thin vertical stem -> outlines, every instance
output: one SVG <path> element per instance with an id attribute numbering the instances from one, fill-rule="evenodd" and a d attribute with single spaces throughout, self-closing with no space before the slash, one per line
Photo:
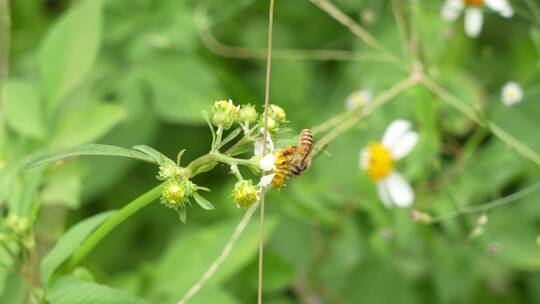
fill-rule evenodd
<path id="1" fill-rule="evenodd" d="M 190 288 L 187 292 L 177 304 L 186 304 L 206 283 L 215 273 L 231 252 L 242 233 L 244 231 L 248 224 L 257 207 L 257 204 L 255 204 L 247 210 L 242 219 L 236 227 L 233 233 L 227 243 L 218 257 L 211 265 L 201 277 L 197 283 Z"/>
<path id="2" fill-rule="evenodd" d="M 0 105 L 3 104 L 2 99 L 3 95 L 2 91 L 4 82 L 8 77 L 9 71 L 9 65 L 10 43 L 11 26 L 10 11 L 10 5 L 9 0 L 0 0 Z"/>
<path id="3" fill-rule="evenodd" d="M 266 65 L 265 95 L 264 114 L 264 138 L 267 138 L 268 134 L 268 110 L 269 106 L 270 84 L 271 68 L 272 46 L 273 24 L 274 0 L 270 0 L 269 9 L 268 32 L 267 60 Z M 264 236 L 265 194 L 265 189 L 263 189 L 261 197 L 260 208 L 260 219 L 259 252 L 258 279 L 258 303 L 262 304 L 263 274 L 264 243 Z M 267 154 L 268 150 L 267 141 L 263 140 L 263 154 Z"/>

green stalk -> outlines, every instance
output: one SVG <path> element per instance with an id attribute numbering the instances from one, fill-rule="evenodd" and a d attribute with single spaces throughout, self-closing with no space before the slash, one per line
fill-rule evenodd
<path id="1" fill-rule="evenodd" d="M 150 204 L 161 196 L 162 184 L 161 184 L 138 197 L 126 205 L 108 219 L 91 234 L 65 263 L 61 270 L 63 272 L 69 272 L 83 260 L 93 249 L 99 242 L 121 223 L 144 207 Z"/>

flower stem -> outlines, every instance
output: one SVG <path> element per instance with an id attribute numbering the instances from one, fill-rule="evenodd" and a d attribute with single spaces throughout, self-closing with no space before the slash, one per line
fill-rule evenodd
<path id="1" fill-rule="evenodd" d="M 101 240 L 120 224 L 128 218 L 144 207 L 148 205 L 161 196 L 162 184 L 160 184 L 135 199 L 126 205 L 108 219 L 91 234 L 65 263 L 61 270 L 63 272 L 69 272 L 83 260 Z"/>

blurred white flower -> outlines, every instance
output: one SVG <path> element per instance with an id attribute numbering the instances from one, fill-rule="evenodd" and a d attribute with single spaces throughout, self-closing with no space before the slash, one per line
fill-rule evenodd
<path id="1" fill-rule="evenodd" d="M 462 10 L 465 10 L 465 15 L 464 19 L 465 23 L 465 33 L 470 37 L 476 37 L 481 33 L 483 22 L 483 7 L 485 6 L 506 18 L 513 17 L 514 11 L 508 0 L 446 0 L 441 9 L 441 17 L 446 21 L 453 22 L 458 18 Z"/>
<path id="2" fill-rule="evenodd" d="M 350 111 L 353 111 L 366 105 L 371 102 L 372 98 L 372 94 L 371 90 L 365 89 L 363 90 L 359 90 L 355 91 L 348 96 L 345 100 L 345 108 Z"/>
<path id="3" fill-rule="evenodd" d="M 482 214 L 477 220 L 477 225 L 479 226 L 483 226 L 487 224 L 488 220 L 488 218 L 486 214 Z"/>
<path id="4" fill-rule="evenodd" d="M 274 145 L 269 132 L 265 132 L 264 128 L 260 129 L 264 139 L 266 133 L 267 154 L 263 156 L 263 151 L 264 143 L 262 139 L 254 143 L 254 155 L 262 158 L 259 161 L 259 166 L 262 171 L 269 174 L 262 176 L 258 186 L 264 187 L 268 186 L 272 181 L 275 175 L 276 166 L 275 165 L 276 157 L 274 154 Z"/>
<path id="5" fill-rule="evenodd" d="M 501 93 L 501 97 L 503 104 L 507 106 L 511 106 L 517 103 L 521 102 L 521 101 L 523 97 L 523 91 L 521 87 L 517 82 L 511 81 L 505 84 L 502 88 Z"/>
<path id="6" fill-rule="evenodd" d="M 418 141 L 418 134 L 411 130 L 411 122 L 404 120 L 396 120 L 388 126 L 383 136 L 382 141 L 369 144 L 367 148 L 362 149 L 360 153 L 360 166 L 377 185 L 377 189 L 380 199 L 386 207 L 390 207 L 392 203 L 399 207 L 408 207 L 412 205 L 414 198 L 414 193 L 411 187 L 404 177 L 394 170 L 394 162 L 404 157 L 414 148 Z"/>

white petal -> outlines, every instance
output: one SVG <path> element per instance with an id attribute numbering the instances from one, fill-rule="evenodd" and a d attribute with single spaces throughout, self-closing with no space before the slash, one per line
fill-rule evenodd
<path id="1" fill-rule="evenodd" d="M 272 181 L 275 175 L 275 173 L 271 173 L 273 174 L 266 175 L 261 177 L 261 179 L 259 183 L 259 186 L 264 187 L 268 186 Z"/>
<path id="2" fill-rule="evenodd" d="M 259 161 L 259 167 L 264 171 L 271 171 L 275 169 L 275 162 L 276 158 L 274 154 L 270 153 L 265 156 Z"/>
<path id="3" fill-rule="evenodd" d="M 392 172 L 383 181 L 386 185 L 391 201 L 399 207 L 409 207 L 412 205 L 414 198 L 414 194 L 412 189 L 408 182 L 397 172 Z"/>
<path id="4" fill-rule="evenodd" d="M 368 168 L 369 162 L 371 156 L 369 150 L 370 149 L 365 148 L 360 151 L 360 156 L 359 167 L 364 170 L 365 170 Z"/>
<path id="5" fill-rule="evenodd" d="M 482 28 L 483 20 L 483 14 L 481 8 L 477 8 L 475 7 L 473 8 L 467 8 L 465 12 L 465 31 L 468 36 L 473 38 L 478 36 L 480 33 Z"/>
<path id="6" fill-rule="evenodd" d="M 458 18 L 460 13 L 464 6 L 462 0 L 447 0 L 443 5 L 441 11 L 441 18 L 446 21 L 450 22 L 454 21 Z"/>
<path id="7" fill-rule="evenodd" d="M 254 155 L 257 156 L 261 156 L 263 152 L 263 141 L 261 140 L 254 142 Z"/>
<path id="8" fill-rule="evenodd" d="M 389 148 L 391 153 L 394 160 L 398 160 L 402 158 L 408 154 L 416 145 L 418 141 L 419 137 L 417 132 L 411 131 L 407 131 L 391 146 L 387 148 Z"/>
<path id="9" fill-rule="evenodd" d="M 523 91 L 521 87 L 518 83 L 514 81 L 510 81 L 505 84 L 502 89 L 501 93 L 501 97 L 502 101 L 506 106 L 510 106 L 515 104 L 521 102 L 521 101 L 523 97 Z"/>
<path id="10" fill-rule="evenodd" d="M 345 108 L 350 111 L 355 110 L 366 105 L 371 102 L 372 98 L 372 94 L 370 90 L 366 89 L 362 90 L 358 90 L 352 93 L 346 98 L 345 103 Z"/>
<path id="11" fill-rule="evenodd" d="M 513 9 L 510 4 L 507 0 L 485 0 L 485 5 L 494 11 L 499 13 L 502 16 L 508 18 L 512 17 L 514 13 Z"/>
<path id="12" fill-rule="evenodd" d="M 377 183 L 377 189 L 378 195 L 382 202 L 384 206 L 388 208 L 391 207 L 391 201 L 386 184 L 383 179 L 383 181 Z"/>
<path id="13" fill-rule="evenodd" d="M 410 122 L 406 120 L 399 119 L 394 121 L 387 127 L 387 128 L 383 136 L 382 143 L 383 145 L 387 147 L 391 147 L 397 140 L 401 138 L 402 134 L 406 132 L 411 128 L 411 124 Z"/>
<path id="14" fill-rule="evenodd" d="M 267 151 L 269 152 L 273 152 L 274 150 L 274 145 L 269 132 L 265 132 L 265 128 L 260 128 L 260 131 L 264 139 L 265 133 L 267 136 L 266 135 L 267 143 Z M 259 140 L 254 143 L 254 155 L 257 156 L 262 156 L 263 152 L 264 144 L 263 140 Z"/>
<path id="15" fill-rule="evenodd" d="M 274 150 L 274 145 L 272 139 L 270 135 L 270 132 L 265 132 L 265 130 L 264 128 L 260 128 L 260 131 L 264 138 L 265 133 L 266 135 L 266 139 L 268 147 L 268 151 L 271 152 L 275 151 Z"/>

